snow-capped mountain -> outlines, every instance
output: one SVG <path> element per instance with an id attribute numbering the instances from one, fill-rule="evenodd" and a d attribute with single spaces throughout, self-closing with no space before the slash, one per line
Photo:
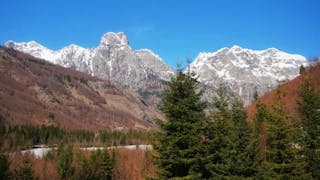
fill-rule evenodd
<path id="1" fill-rule="evenodd" d="M 274 48 L 270 48 L 265 50 L 252 50 L 236 46 L 229 48 L 223 48 L 215 52 L 210 53 L 204 52 L 200 53 L 192 63 L 190 64 L 189 69 L 199 75 L 199 80 L 206 89 L 205 97 L 209 99 L 212 97 L 212 92 L 222 84 L 226 89 L 229 95 L 241 97 L 244 101 L 245 105 L 247 105 L 253 100 L 255 91 L 260 95 L 275 88 L 281 83 L 292 79 L 299 75 L 299 69 L 301 65 L 306 66 L 308 65 L 306 58 L 300 55 L 286 53 Z"/>
<path id="2" fill-rule="evenodd" d="M 88 49 L 73 44 L 56 51 L 47 48 L 34 41 L 18 43 L 12 41 L 8 41 L 5 46 L 30 54 L 36 57 L 44 59 L 53 63 L 78 70 L 104 79 L 116 81 L 125 86 L 141 94 L 150 94 L 147 92 L 151 89 L 161 89 L 162 81 L 168 81 L 174 72 L 170 67 L 166 65 L 160 57 L 150 50 L 146 49 L 136 50 L 132 50 L 128 42 L 127 36 L 121 32 L 120 33 L 108 32 L 102 36 L 99 47 Z"/>
<path id="3" fill-rule="evenodd" d="M 39 44 L 34 41 L 18 43 L 9 41 L 4 45 L 15 49 L 49 61 L 53 63 L 78 70 L 104 79 L 116 81 L 140 94 L 146 100 L 151 104 L 155 102 L 156 96 L 163 87 L 163 82 L 168 80 L 174 75 L 174 71 L 156 54 L 149 49 L 132 50 L 125 34 L 121 32 L 120 33 L 108 32 L 102 36 L 99 46 L 95 48 L 87 49 L 73 44 L 56 51 L 47 48 Z M 222 83 L 230 96 L 237 96 L 242 98 L 247 106 L 252 101 L 255 91 L 260 95 L 275 88 L 281 83 L 294 78 L 299 75 L 299 69 L 301 65 L 307 66 L 308 62 L 303 56 L 294 54 L 289 54 L 274 48 L 270 48 L 265 50 L 253 50 L 234 46 L 230 48 L 223 48 L 215 52 L 201 52 L 189 66 L 189 70 L 193 71 L 199 75 L 199 79 L 206 90 L 205 99 L 210 101 L 216 88 Z"/>

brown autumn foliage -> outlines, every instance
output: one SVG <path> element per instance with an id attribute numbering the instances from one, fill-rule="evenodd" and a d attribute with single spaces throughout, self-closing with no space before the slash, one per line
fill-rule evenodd
<path id="1" fill-rule="evenodd" d="M 123 149 L 118 149 L 116 155 L 116 162 L 113 174 L 113 179 L 133 180 L 137 180 L 144 179 L 147 177 L 154 177 L 156 174 L 158 169 L 152 160 L 152 154 L 156 152 L 152 151 L 133 150 Z"/>
<path id="2" fill-rule="evenodd" d="M 275 103 L 277 99 L 277 91 L 284 93 L 284 97 L 282 99 L 285 105 L 285 112 L 297 118 L 299 117 L 298 111 L 297 107 L 298 109 L 297 101 L 299 97 L 299 91 L 301 86 L 305 80 L 311 80 L 316 91 L 320 92 L 320 63 L 316 63 L 306 69 L 301 75 L 294 79 L 286 83 L 281 85 L 276 89 L 268 93 L 259 98 L 260 101 L 270 107 L 270 105 Z M 252 104 L 245 108 L 248 114 L 248 121 L 252 121 L 256 112 L 256 108 L 255 103 L 254 101 Z"/>
<path id="3" fill-rule="evenodd" d="M 151 155 L 154 151 L 133 150 L 125 149 L 115 149 L 115 166 L 113 172 L 113 179 L 130 180 L 139 180 L 144 179 L 147 177 L 154 177 L 157 171 L 157 167 L 153 164 Z M 56 162 L 54 158 L 52 159 L 45 158 L 39 159 L 30 154 L 26 155 L 30 162 L 31 166 L 34 171 L 34 175 L 41 180 L 52 179 L 59 179 L 59 177 L 56 166 Z M 9 156 L 10 167 L 10 171 L 14 173 L 18 171 L 22 166 L 23 156 L 19 153 L 14 153 Z M 74 150 L 74 156 L 73 167 L 75 172 L 79 171 L 80 167 L 77 161 L 77 150 Z M 89 156 L 90 152 L 88 151 L 82 151 L 83 155 Z"/>
<path id="4" fill-rule="evenodd" d="M 13 177 L 18 175 L 15 173 L 19 171 L 23 165 L 23 158 L 27 158 L 29 161 L 34 172 L 34 176 L 44 180 L 45 179 L 59 179 L 58 173 L 57 172 L 56 165 L 54 160 L 42 159 L 38 159 L 36 158 L 32 155 L 24 155 L 28 157 L 22 157 L 24 156 L 20 153 L 14 153 L 9 156 L 10 168 L 10 172 L 12 173 Z"/>
<path id="5" fill-rule="evenodd" d="M 71 129 L 83 129 L 96 131 L 107 128 L 144 129 L 154 128 L 155 126 L 152 120 L 156 117 L 161 118 L 161 114 L 149 106 L 135 95 L 112 82 L 99 79 L 77 71 L 52 64 L 45 61 L 17 51 L 0 46 L 0 119 L 5 121 L 8 125 L 31 124 L 35 125 L 44 124 L 50 124 L 59 125 Z"/>

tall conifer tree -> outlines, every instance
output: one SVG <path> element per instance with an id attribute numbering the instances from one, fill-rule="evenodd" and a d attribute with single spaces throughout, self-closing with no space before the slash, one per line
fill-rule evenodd
<path id="1" fill-rule="evenodd" d="M 284 110 L 284 104 L 282 101 L 283 93 L 278 90 L 277 95 L 278 101 L 273 105 L 271 110 L 267 116 L 266 133 L 267 137 L 266 146 L 265 160 L 262 162 L 263 178 L 268 179 L 274 178 L 275 179 L 309 179 L 311 178 L 310 174 L 306 172 L 306 163 L 304 157 L 302 153 L 301 145 L 298 143 L 296 135 L 297 130 L 289 120 L 293 120 Z"/>
<path id="2" fill-rule="evenodd" d="M 226 95 L 222 85 L 217 89 L 217 95 L 213 99 L 213 103 L 212 101 L 213 108 L 210 113 L 210 116 L 208 120 L 206 131 L 206 160 L 205 168 L 206 172 L 206 178 L 211 178 L 220 179 L 227 178 L 230 174 L 230 169 L 233 163 L 236 151 L 234 151 L 235 145 L 234 139 L 235 139 L 234 129 L 234 125 L 232 121 L 232 113 L 229 107 L 229 102 Z"/>
<path id="3" fill-rule="evenodd" d="M 251 141 L 252 135 L 252 129 L 247 121 L 247 114 L 243 106 L 243 103 L 238 99 L 236 99 L 231 102 L 232 120 L 234 124 L 235 144 L 235 148 L 236 154 L 235 159 L 230 172 L 233 176 L 240 177 L 254 177 L 257 171 L 258 163 L 256 156 L 256 148 L 252 147 Z"/>
<path id="4" fill-rule="evenodd" d="M 312 174 L 315 179 L 320 179 L 320 93 L 316 92 L 310 80 L 306 80 L 306 82 L 302 84 L 301 89 L 299 94 L 300 98 L 298 102 L 300 115 L 301 113 L 303 127 L 306 135 L 305 138 L 305 154 L 307 158 L 308 165 L 308 169 Z"/>
<path id="5" fill-rule="evenodd" d="M 263 172 L 261 168 L 261 163 L 266 160 L 266 141 L 267 137 L 266 130 L 266 124 L 269 115 L 267 111 L 266 105 L 260 102 L 260 100 L 256 99 L 255 105 L 257 110 L 254 117 L 252 125 L 252 134 L 249 147 L 250 152 L 253 153 L 253 160 L 255 164 L 256 171 L 255 176 L 258 179 L 262 179 Z"/>
<path id="6" fill-rule="evenodd" d="M 250 152 L 251 151 L 250 140 L 252 133 L 248 123 L 246 122 L 247 116 L 241 101 L 237 99 L 232 100 L 228 98 L 224 89 L 221 85 L 217 91 L 217 96 L 214 98 L 212 103 L 213 107 L 207 124 L 206 133 L 206 155 L 207 159 L 205 167 L 206 171 L 206 178 L 223 179 L 228 178 L 235 179 L 251 177 L 255 176 L 255 162 L 254 160 L 255 154 Z"/>
<path id="7" fill-rule="evenodd" d="M 161 128 L 162 133 L 159 136 L 159 143 L 155 145 L 155 148 L 159 154 L 156 161 L 160 170 L 159 177 L 166 179 L 181 177 L 195 179 L 200 179 L 202 175 L 201 163 L 202 139 L 202 129 L 205 116 L 204 109 L 206 107 L 206 103 L 201 101 L 202 93 L 198 88 L 199 83 L 192 73 L 185 73 L 180 69 L 169 83 L 167 88 L 163 92 L 162 97 L 162 101 L 160 105 L 160 109 L 166 116 L 166 122 L 159 123 Z"/>

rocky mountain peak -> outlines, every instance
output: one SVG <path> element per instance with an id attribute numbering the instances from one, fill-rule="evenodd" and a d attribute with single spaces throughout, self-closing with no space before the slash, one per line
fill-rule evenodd
<path id="1" fill-rule="evenodd" d="M 17 43 L 11 40 L 7 41 L 4 45 L 4 46 L 12 48 L 18 48 L 22 49 L 23 48 L 28 48 L 39 49 L 46 48 L 37 42 L 35 41 L 24 42 L 18 43 Z"/>
<path id="2" fill-rule="evenodd" d="M 119 33 L 112 32 L 108 32 L 104 34 L 101 39 L 100 44 L 101 45 L 105 46 L 112 45 L 123 45 L 128 46 L 129 44 L 127 37 L 123 32 L 117 32 Z"/>
<path id="3" fill-rule="evenodd" d="M 307 59 L 300 55 L 286 53 L 275 48 L 271 48 L 264 50 L 253 50 L 236 46 L 232 46 L 234 47 L 221 49 L 215 52 L 203 52 L 198 55 L 193 63 L 190 64 L 190 70 L 198 74 L 199 75 L 199 79 L 207 91 L 205 95 L 209 101 L 214 94 L 212 94 L 219 85 L 223 84 L 227 90 L 230 96 L 237 96 L 241 98 L 247 106 L 253 100 L 253 96 L 256 90 L 261 95 L 271 90 L 279 85 L 279 84 L 292 79 L 299 75 L 299 67 L 302 65 L 307 66 L 308 64 Z"/>
<path id="4" fill-rule="evenodd" d="M 230 51 L 240 51 L 244 49 L 244 48 L 241 47 L 237 45 L 233 45 L 230 49 Z"/>
<path id="5" fill-rule="evenodd" d="M 9 48 L 14 48 L 15 46 L 15 42 L 11 40 L 8 41 L 3 45 Z"/>

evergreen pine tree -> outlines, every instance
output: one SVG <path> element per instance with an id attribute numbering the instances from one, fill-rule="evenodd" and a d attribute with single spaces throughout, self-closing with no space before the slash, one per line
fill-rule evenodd
<path id="1" fill-rule="evenodd" d="M 95 151 L 92 151 L 88 159 L 82 152 L 78 153 L 78 157 L 80 166 L 80 172 L 78 173 L 78 177 L 75 178 L 77 179 L 90 180 L 101 179 L 108 180 L 112 178 L 112 170 L 114 166 L 114 163 L 109 154 L 108 150 L 99 150 L 99 149 Z"/>
<path id="2" fill-rule="evenodd" d="M 243 103 L 238 99 L 236 99 L 231 102 L 232 108 L 231 106 L 232 116 L 232 120 L 234 124 L 235 142 L 235 147 L 236 155 L 233 164 L 232 164 L 230 173 L 236 177 L 254 177 L 257 172 L 258 163 L 256 159 L 256 149 L 251 146 L 252 130 L 247 121 L 247 113 L 243 107 Z"/>
<path id="3" fill-rule="evenodd" d="M 22 166 L 17 173 L 18 177 L 16 178 L 23 180 L 31 180 L 38 179 L 38 177 L 35 177 L 34 173 L 34 169 L 33 171 L 31 163 L 27 156 L 24 156 L 23 159 Z"/>
<path id="4" fill-rule="evenodd" d="M 73 147 L 72 145 L 62 146 L 64 145 L 59 145 L 58 149 L 57 166 L 58 174 L 60 175 L 61 179 L 65 179 L 69 178 L 72 174 L 72 169 L 71 165 L 73 160 Z"/>
<path id="5" fill-rule="evenodd" d="M 205 144 L 206 156 L 205 171 L 206 169 L 205 178 L 211 178 L 218 179 L 230 177 L 231 175 L 230 170 L 231 172 L 235 159 L 236 153 L 235 149 L 236 147 L 236 143 L 234 140 L 236 139 L 235 128 L 232 119 L 232 112 L 229 107 L 227 97 L 224 90 L 221 85 L 217 91 L 217 96 L 213 100 L 212 104 L 214 109 L 210 112 L 210 116 L 207 123 L 206 134 L 206 140 Z"/>
<path id="6" fill-rule="evenodd" d="M 256 109 L 257 109 L 253 120 L 252 127 L 252 135 L 250 139 L 249 151 L 253 154 L 253 161 L 255 165 L 256 169 L 255 179 L 262 179 L 263 171 L 261 167 L 261 163 L 266 160 L 266 123 L 268 119 L 268 113 L 265 104 L 261 103 L 260 100 L 256 99 Z"/>
<path id="7" fill-rule="evenodd" d="M 266 132 L 267 137 L 266 146 L 265 160 L 263 161 L 261 166 L 263 171 L 263 178 L 268 179 L 310 179 L 311 177 L 309 173 L 307 173 L 305 169 L 306 165 L 302 152 L 301 147 L 297 142 L 295 136 L 297 131 L 294 126 L 290 123 L 288 121 L 290 117 L 284 112 L 284 105 L 281 100 L 283 95 L 280 91 L 277 92 L 278 100 L 272 107 L 272 110 L 267 117 Z"/>
<path id="8" fill-rule="evenodd" d="M 160 169 L 159 177 L 162 178 L 167 179 L 179 177 L 188 178 L 200 178 L 202 169 L 201 170 L 202 133 L 201 133 L 205 116 L 204 109 L 206 107 L 206 103 L 201 101 L 202 91 L 198 91 L 198 87 L 199 83 L 193 73 L 184 73 L 180 68 L 176 75 L 169 83 L 167 88 L 162 92 L 162 100 L 160 104 L 160 110 L 165 114 L 167 121 L 165 122 L 159 122 L 161 130 L 161 134 L 159 134 L 159 142 L 154 146 L 158 153 L 158 156 L 155 161 Z"/>
<path id="9" fill-rule="evenodd" d="M 96 153 L 97 159 L 92 163 L 96 163 L 97 165 L 97 169 L 95 169 L 94 168 L 96 176 L 95 174 L 96 179 L 99 179 L 110 180 L 112 176 L 112 170 L 114 165 L 113 164 L 112 159 L 111 159 L 108 151 L 106 150 L 99 150 L 95 152 L 92 153 Z"/>
<path id="10" fill-rule="evenodd" d="M 301 114 L 303 127 L 306 135 L 305 138 L 305 154 L 307 158 L 308 165 L 308 169 L 312 174 L 315 179 L 320 179 L 320 94 L 315 91 L 313 86 L 310 80 L 308 80 L 302 84 L 301 89 L 299 94 L 300 98 L 298 102 L 300 115 Z"/>
<path id="11" fill-rule="evenodd" d="M 301 64 L 299 71 L 300 74 L 304 74 L 302 73 L 305 72 L 305 67 L 302 65 Z"/>
<path id="12" fill-rule="evenodd" d="M 9 162 L 7 156 L 3 154 L 0 154 L 0 180 L 5 180 L 9 178 Z"/>

